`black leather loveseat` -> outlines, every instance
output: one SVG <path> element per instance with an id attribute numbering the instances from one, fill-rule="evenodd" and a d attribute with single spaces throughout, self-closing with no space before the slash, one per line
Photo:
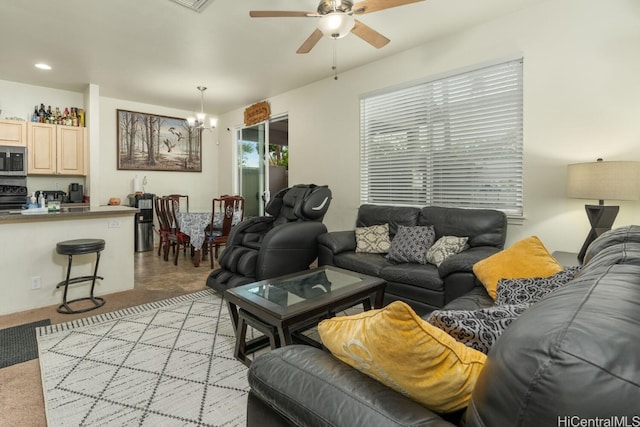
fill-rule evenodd
<path id="1" fill-rule="evenodd" d="M 505 214 L 499 211 L 438 207 L 431 206 L 422 208 L 372 205 L 365 204 L 359 207 L 356 228 L 388 223 L 391 237 L 395 236 L 399 226 L 434 226 L 436 240 L 443 236 L 468 237 L 468 248 L 462 252 L 448 258 L 438 267 L 432 264 L 398 263 L 387 260 L 384 254 L 357 253 L 355 231 L 335 231 L 319 236 L 318 265 L 331 265 L 373 276 L 382 278 L 387 281 L 385 293 L 385 304 L 398 299 L 407 302 L 418 314 L 425 314 L 444 305 L 474 288 L 478 284 L 471 268 L 476 262 L 500 251 L 505 245 L 507 222 Z"/>
<path id="2" fill-rule="evenodd" d="M 298 345 L 281 348 L 255 358 L 249 372 L 250 389 L 247 412 L 247 426 L 449 426 L 459 423 L 468 427 L 483 426 L 639 425 L 640 421 L 640 266 L 640 226 L 629 226 L 607 232 L 594 241 L 588 249 L 582 270 L 565 286 L 550 293 L 529 308 L 509 326 L 491 348 L 488 357 L 472 392 L 469 404 L 458 417 L 446 419 L 334 358 L 330 353 L 311 347 Z M 476 297 L 465 300 L 474 309 Z"/>

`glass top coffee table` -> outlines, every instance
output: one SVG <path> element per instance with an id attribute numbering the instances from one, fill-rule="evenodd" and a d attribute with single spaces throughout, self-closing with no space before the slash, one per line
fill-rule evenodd
<path id="1" fill-rule="evenodd" d="M 236 335 L 235 357 L 248 366 L 251 362 L 247 355 L 270 345 L 272 349 L 298 342 L 319 346 L 322 345 L 299 333 L 316 325 L 320 320 L 334 316 L 336 312 L 362 303 L 364 309 L 381 308 L 386 284 L 384 280 L 331 266 L 324 266 L 319 268 L 261 281 L 225 290 L 224 300 L 226 300 Z M 247 326 L 251 326 L 263 333 L 261 337 L 246 341 Z"/>

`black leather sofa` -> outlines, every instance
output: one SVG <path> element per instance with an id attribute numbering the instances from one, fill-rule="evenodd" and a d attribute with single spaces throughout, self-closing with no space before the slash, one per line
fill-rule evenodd
<path id="1" fill-rule="evenodd" d="M 246 219 L 232 228 L 223 251 L 218 259 L 220 267 L 212 271 L 206 281 L 206 285 L 223 294 L 226 289 L 307 269 L 317 257 L 317 237 L 327 231 L 322 221 L 331 203 L 331 192 L 328 187 L 311 184 L 299 184 L 280 191 L 272 198 L 264 209 L 269 215 Z"/>
<path id="2" fill-rule="evenodd" d="M 249 371 L 250 390 L 247 411 L 247 426 L 439 426 L 464 425 L 468 427 L 485 426 L 634 425 L 640 422 L 640 339 L 640 226 L 628 226 L 606 232 L 590 245 L 581 270 L 569 284 L 551 293 L 528 309 L 508 327 L 492 347 L 465 412 L 442 417 L 343 363 L 327 352 L 307 346 L 288 346 L 257 357 Z M 486 303 L 486 298 L 476 290 L 474 295 L 460 299 L 456 308 L 476 308 Z"/>
<path id="3" fill-rule="evenodd" d="M 398 299 L 407 303 L 418 313 L 422 315 L 439 308 L 474 288 L 478 284 L 471 268 L 475 263 L 503 249 L 506 237 L 507 221 L 505 214 L 499 211 L 438 207 L 431 206 L 422 208 L 372 205 L 365 204 L 359 207 L 356 224 L 356 228 L 388 223 L 390 235 L 394 237 L 399 226 L 434 226 L 437 240 L 442 236 L 468 237 L 468 248 L 461 253 L 448 258 L 438 267 L 428 264 L 395 263 L 386 259 L 383 254 L 356 253 L 355 230 L 330 232 L 319 236 L 318 265 L 331 265 L 385 279 L 387 283 L 385 294 L 385 304 Z"/>

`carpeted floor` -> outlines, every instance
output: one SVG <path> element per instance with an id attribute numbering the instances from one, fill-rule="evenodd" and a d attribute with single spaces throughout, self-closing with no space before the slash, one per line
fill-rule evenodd
<path id="1" fill-rule="evenodd" d="M 50 325 L 51 321 L 48 319 L 32 322 L 0 330 L 0 368 L 4 368 L 34 359 L 38 357 L 37 343 L 35 330 L 39 327 Z"/>
<path id="2" fill-rule="evenodd" d="M 211 289 L 71 322 L 38 328 L 37 335 L 48 425 L 133 426 L 154 425 L 235 426 L 245 425 L 246 397 L 248 390 L 246 367 L 233 356 L 235 337 L 225 304 Z"/>

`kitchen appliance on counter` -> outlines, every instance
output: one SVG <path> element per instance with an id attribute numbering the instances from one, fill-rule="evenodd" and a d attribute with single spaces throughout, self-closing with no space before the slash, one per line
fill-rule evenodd
<path id="1" fill-rule="evenodd" d="M 47 203 L 51 201 L 57 201 L 61 203 L 66 203 L 67 199 L 66 198 L 66 192 L 59 190 L 43 190 L 37 191 L 35 195 L 38 200 L 39 194 L 43 192 L 45 200 Z"/>
<path id="2" fill-rule="evenodd" d="M 71 203 L 82 203 L 83 201 L 83 185 L 76 183 L 71 183 L 69 186 L 69 190 L 68 192 L 69 196 L 68 202 Z"/>
<path id="3" fill-rule="evenodd" d="M 130 206 L 138 208 L 139 210 L 135 217 L 134 226 L 134 240 L 135 252 L 144 252 L 153 250 L 153 202 L 155 195 L 150 193 L 145 193 L 141 194 L 129 195 Z"/>
<path id="4" fill-rule="evenodd" d="M 0 146 L 0 175 L 6 176 L 27 177 L 27 164 L 26 147 L 14 146 Z"/>

